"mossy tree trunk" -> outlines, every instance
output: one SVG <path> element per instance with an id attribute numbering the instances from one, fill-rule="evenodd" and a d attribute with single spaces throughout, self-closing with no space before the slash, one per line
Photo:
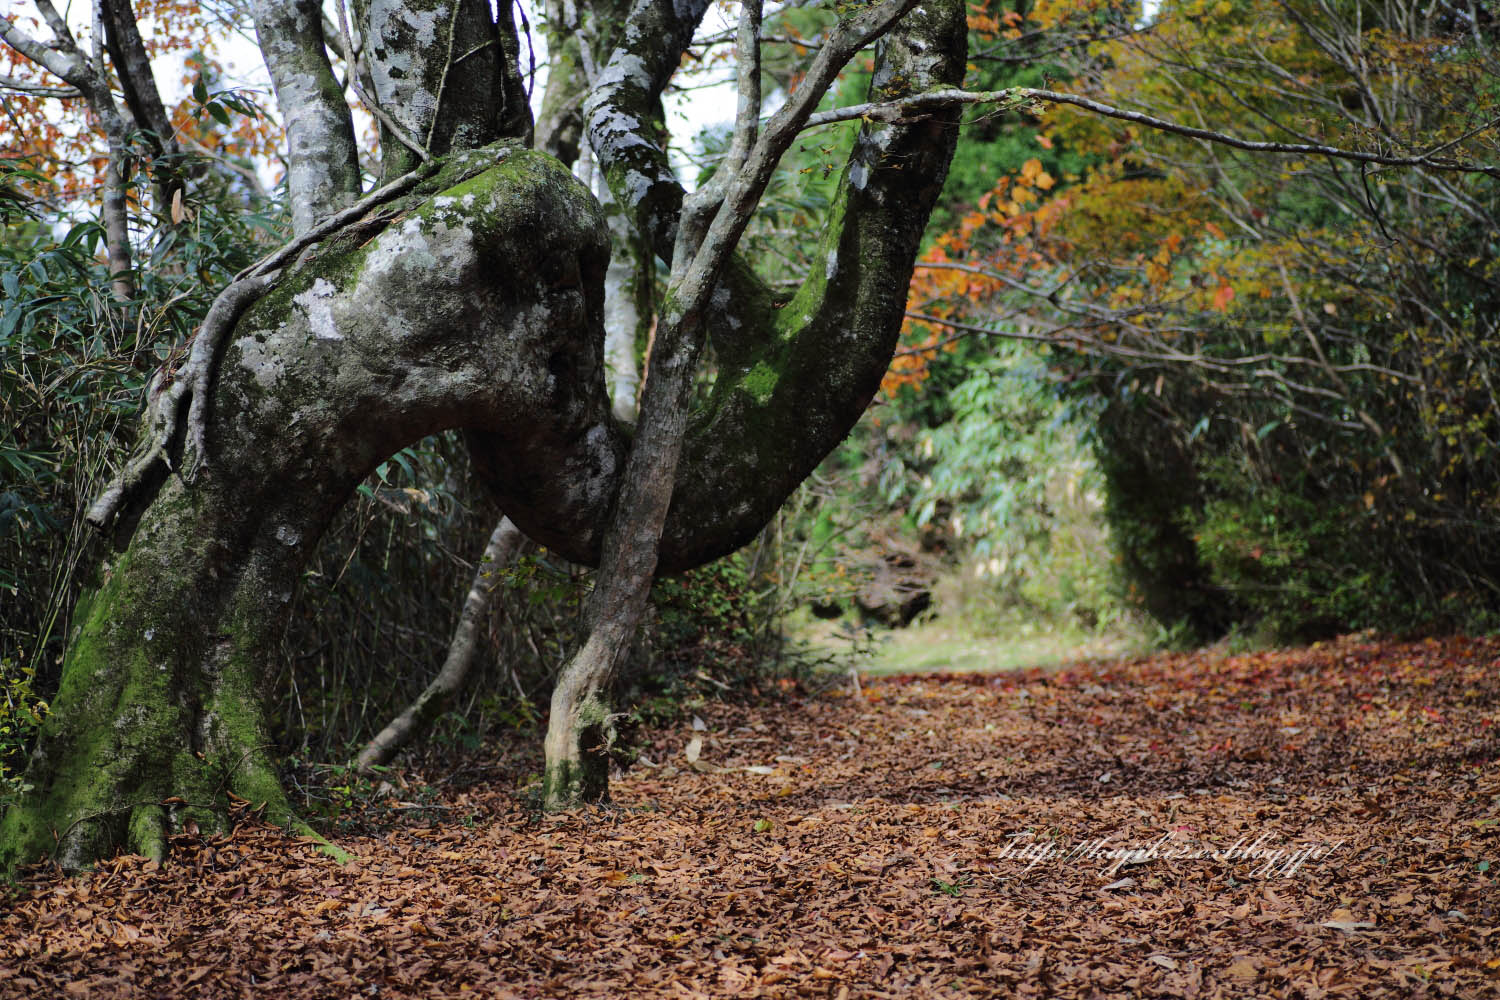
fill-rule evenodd
<path id="1" fill-rule="evenodd" d="M 744 545 L 856 421 L 877 387 L 898 336 L 913 256 L 954 147 L 956 111 L 864 128 L 855 144 L 821 250 L 825 263 L 781 310 L 748 265 L 727 255 L 755 200 L 730 186 L 731 224 L 706 227 L 716 262 L 663 310 L 669 343 L 652 367 L 669 374 L 633 440 L 612 414 L 605 384 L 603 287 L 610 247 L 599 202 L 553 156 L 530 150 L 514 30 L 505 16 L 492 24 L 485 0 L 374 0 L 359 5 L 371 86 L 391 104 L 382 123 L 387 165 L 421 160 L 424 180 L 400 200 L 378 206 L 302 253 L 228 329 L 211 383 L 182 378 L 208 407 L 202 448 L 195 422 L 167 442 L 174 469 L 196 469 L 189 482 L 172 473 L 75 626 L 59 690 L 28 776 L 34 788 L 0 823 L 0 869 L 50 856 L 72 869 L 124 847 L 158 855 L 173 829 L 222 824 L 230 794 L 264 805 L 273 820 L 295 821 L 277 778 L 264 713 L 267 668 L 307 555 L 358 483 L 392 452 L 441 429 L 464 427 L 478 470 L 502 508 L 524 533 L 579 563 L 604 564 L 602 599 L 579 663 L 595 665 L 565 683 L 548 760 L 573 762 L 552 788 L 554 805 L 602 796 L 610 714 L 601 688 L 631 637 L 653 573 L 694 567 Z M 698 250 L 699 239 L 677 240 L 682 199 L 658 139 L 660 94 L 708 5 L 706 0 L 638 0 L 606 36 L 621 40 L 597 75 L 586 111 L 588 137 L 617 201 L 659 258 Z M 318 146 L 318 137 L 347 134 L 342 94 L 330 92 L 320 19 L 300 0 L 258 0 L 254 7 L 282 104 L 317 104 L 286 117 L 302 235 L 360 195 L 343 142 Z M 964 17 L 958 0 L 934 0 L 917 9 L 880 52 L 873 90 L 878 98 L 950 84 L 963 74 Z M 687 412 L 693 361 L 706 336 L 721 366 L 712 396 L 698 412 Z M 623 473 L 634 446 L 633 487 Z M 430 28 L 446 45 L 422 44 Z"/>
<path id="2" fill-rule="evenodd" d="M 7 814 L 0 830 L 0 861 L 8 868 L 46 855 L 74 868 L 123 847 L 159 855 L 165 834 L 191 819 L 205 829 L 221 818 L 229 793 L 263 804 L 278 822 L 291 819 L 276 774 L 262 709 L 267 668 L 307 555 L 359 482 L 385 457 L 428 434 L 456 426 L 487 427 L 500 441 L 556 442 L 563 453 L 548 458 L 532 446 L 542 478 L 552 461 L 595 469 L 559 483 L 560 490 L 591 492 L 607 505 L 616 457 L 602 365 L 602 278 L 608 255 L 605 225 L 594 198 L 552 157 L 503 144 L 453 157 L 441 174 L 406 202 L 324 247 L 242 315 L 225 350 L 214 393 L 208 461 L 192 484 L 171 475 L 79 620 L 29 776 L 35 790 Z M 540 221 L 550 238 L 539 248 L 533 234 Z M 558 506 L 582 510 L 584 503 L 559 498 Z"/>

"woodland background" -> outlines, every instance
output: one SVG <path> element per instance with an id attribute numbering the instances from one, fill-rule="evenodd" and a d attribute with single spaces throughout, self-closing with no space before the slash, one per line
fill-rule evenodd
<path id="1" fill-rule="evenodd" d="M 822 663 L 859 657 L 894 626 L 1067 645 L 1103 638 L 1149 646 L 1308 640 L 1370 628 L 1409 633 L 1494 631 L 1500 606 L 1500 420 L 1493 403 L 1500 300 L 1499 12 L 1492 3 L 1223 0 L 1138 4 L 1047 1 L 971 5 L 970 88 L 1050 87 L 1252 140 L 1431 150 L 1490 167 L 1490 173 L 1384 168 L 1324 158 L 1265 157 L 1063 108 L 972 109 L 911 290 L 907 331 L 876 406 L 756 543 L 726 560 L 656 585 L 655 612 L 622 685 L 641 720 L 667 719 L 717 696 L 778 690 Z M 183 98 L 171 108 L 189 191 L 139 254 L 134 300 L 114 301 L 91 208 L 106 161 L 97 135 L 5 51 L 0 76 L 0 468 L 0 801 L 18 792 L 32 736 L 47 708 L 76 604 L 106 556 L 81 514 L 131 448 L 144 381 L 192 334 L 217 286 L 285 238 L 288 220 L 274 179 L 279 133 L 267 95 L 226 86 L 214 55 L 216 40 L 244 24 L 235 4 L 136 3 L 152 54 L 184 56 Z M 341 766 L 441 665 L 476 558 L 498 516 L 466 476 L 466 450 L 445 435 L 400 452 L 364 485 L 312 563 L 280 651 L 279 715 L 306 807 L 332 815 L 367 787 Z M 441 720 L 426 749 L 462 750 L 533 729 L 555 673 L 574 644 L 589 574 L 535 549 L 501 573 L 468 699 Z M 771 280 L 793 282 L 812 265 L 804 235 L 827 203 L 854 124 L 811 132 L 788 159 L 746 238 Z M 784 86 L 827 20 L 815 6 L 768 14 L 767 90 Z M 709 129 L 687 147 L 706 180 L 728 136 Z M 139 141 L 133 184 L 149 185 L 152 151 Z M 840 104 L 864 90 L 858 71 L 845 81 Z M 727 56 L 705 44 L 705 66 Z"/>

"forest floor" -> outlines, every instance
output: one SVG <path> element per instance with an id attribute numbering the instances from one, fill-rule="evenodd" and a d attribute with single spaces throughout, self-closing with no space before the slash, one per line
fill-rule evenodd
<path id="1" fill-rule="evenodd" d="M 1350 639 L 1290 652 L 1175 655 L 999 674 L 877 678 L 777 704 L 709 706 L 700 722 L 647 734 L 643 761 L 614 783 L 614 806 L 551 819 L 531 813 L 515 789 L 535 760 L 496 765 L 478 781 L 435 783 L 437 799 L 404 813 L 396 789 L 379 824 L 339 839 L 358 859 L 345 865 L 248 819 L 228 838 L 180 838 L 165 866 L 125 856 L 73 881 L 38 871 L 0 907 L 0 996 L 40 997 L 720 997 L 1219 996 L 1268 997 L 1500 996 L 1500 641 L 1458 638 L 1404 644 Z"/>

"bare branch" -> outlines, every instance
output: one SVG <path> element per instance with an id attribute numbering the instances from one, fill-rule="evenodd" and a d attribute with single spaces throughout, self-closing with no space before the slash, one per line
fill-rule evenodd
<path id="1" fill-rule="evenodd" d="M 0 39 L 32 62 L 82 91 L 87 92 L 89 84 L 88 66 L 82 56 L 71 45 L 65 49 L 53 48 L 37 40 L 15 24 L 10 16 L 0 17 Z"/>
<path id="2" fill-rule="evenodd" d="M 75 87 L 58 87 L 30 82 L 6 75 L 0 73 L 0 88 L 27 95 L 65 100 L 83 98 L 82 92 Z"/>
<path id="3" fill-rule="evenodd" d="M 742 0 L 742 8 L 736 43 L 738 87 L 736 118 L 733 139 L 722 169 L 727 177 L 736 175 L 742 168 L 757 137 L 761 105 L 761 63 L 759 38 L 762 20 L 762 0 Z"/>
<path id="4" fill-rule="evenodd" d="M 957 270 L 982 276 L 998 281 L 1017 291 L 1048 301 L 1052 308 L 1065 312 L 1092 318 L 1100 324 L 1122 326 L 1144 335 L 1150 333 L 1132 320 L 1148 311 L 1164 312 L 1170 305 L 1142 306 L 1128 311 L 1104 308 L 1087 302 L 1072 301 L 1059 297 L 1062 286 L 1051 289 L 1037 289 L 1009 276 L 986 269 L 955 262 L 918 262 L 916 268 Z M 1309 365 L 1321 368 L 1336 376 L 1359 373 L 1370 374 L 1419 385 L 1421 380 L 1408 374 L 1367 362 L 1333 365 L 1324 360 L 1269 352 L 1232 358 L 1222 358 L 1173 350 L 1162 346 L 1155 357 L 1174 363 L 1209 365 L 1226 374 L 1232 368 L 1270 364 Z M 908 313 L 908 317 L 932 322 L 945 323 L 949 321 L 934 317 Z M 1128 350 L 1122 346 L 1119 354 Z"/>
<path id="5" fill-rule="evenodd" d="M 78 53 L 77 43 L 65 19 L 49 0 L 35 0 L 35 5 L 42 16 L 54 33 L 58 46 L 64 51 Z"/>
<path id="6" fill-rule="evenodd" d="M 1120 108 L 1077 95 L 1042 89 L 1018 87 L 996 91 L 974 92 L 955 89 L 933 91 L 896 101 L 866 103 L 814 114 L 808 118 L 804 129 L 853 120 L 898 121 L 915 112 L 956 105 L 995 104 L 1001 110 L 1010 110 L 1032 102 L 1067 104 L 1097 114 L 1160 131 L 1252 152 L 1291 155 L 1321 156 L 1393 167 L 1422 167 L 1441 171 L 1477 173 L 1500 178 L 1500 167 L 1472 163 L 1437 157 L 1436 153 L 1451 146 L 1449 142 L 1414 156 L 1398 156 L 1317 144 L 1253 141 Z M 1477 132 L 1500 125 L 1499 117 Z"/>
<path id="7" fill-rule="evenodd" d="M 737 175 L 728 181 L 725 194 L 701 247 L 677 283 L 683 299 L 675 308 L 681 316 L 701 309 L 712 289 L 713 280 L 728 259 L 783 154 L 808 121 L 814 110 L 843 67 L 860 49 L 889 30 L 895 22 L 916 4 L 916 0 L 889 0 L 839 24 L 811 64 L 801 83 L 767 124 Z"/>
<path id="8" fill-rule="evenodd" d="M 361 773 L 370 774 L 378 767 L 389 762 L 401 748 L 417 737 L 450 706 L 465 684 L 476 653 L 481 625 L 491 605 L 494 591 L 501 584 L 498 575 L 510 562 L 526 539 L 509 518 L 502 517 L 492 534 L 480 559 L 440 671 L 418 698 L 379 732 L 358 754 L 353 766 Z"/>

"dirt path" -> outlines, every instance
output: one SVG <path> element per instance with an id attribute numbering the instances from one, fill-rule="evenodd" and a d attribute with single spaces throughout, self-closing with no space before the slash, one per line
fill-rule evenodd
<path id="1" fill-rule="evenodd" d="M 616 784 L 616 809 L 533 824 L 505 780 L 447 798 L 449 823 L 407 826 L 344 842 L 360 859 L 347 867 L 251 826 L 220 843 L 183 843 L 163 870 L 126 857 L 83 881 L 38 881 L 0 917 L 0 997 L 116 997 L 784 996 L 845 997 L 980 996 L 1500 996 L 1500 641 L 1452 640 L 1410 645 L 1343 643 L 1298 652 L 1220 659 L 1180 656 L 1047 673 L 871 681 L 858 699 L 846 692 L 751 710 L 723 705 L 705 717 L 707 732 L 657 732 L 641 765 Z M 1160 843 L 1183 850 L 1332 848 L 1326 855 L 1277 859 L 1160 857 L 1116 869 L 1102 851 Z M 683 753 L 693 735 L 705 737 L 696 770 Z"/>

